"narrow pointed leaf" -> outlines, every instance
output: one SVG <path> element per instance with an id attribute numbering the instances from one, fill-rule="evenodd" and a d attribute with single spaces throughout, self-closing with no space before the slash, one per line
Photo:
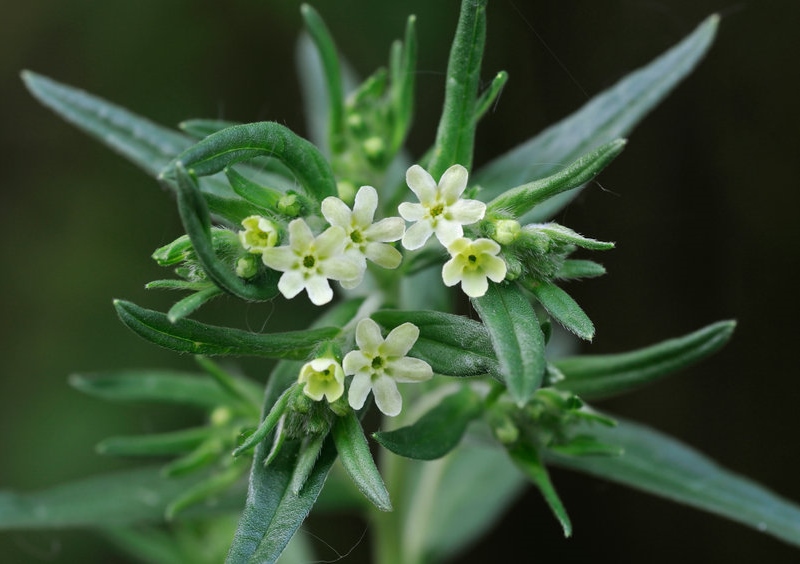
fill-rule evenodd
<path id="1" fill-rule="evenodd" d="M 160 126 L 121 107 L 78 89 L 60 83 L 30 71 L 23 71 L 22 78 L 31 93 L 42 103 L 66 120 L 129 160 L 149 174 L 154 177 L 177 155 L 189 147 L 193 142 L 191 138 L 176 131 Z"/>
<path id="2" fill-rule="evenodd" d="M 589 238 L 582 235 L 569 228 L 563 226 L 556 223 L 545 223 L 543 224 L 536 224 L 530 227 L 538 231 L 547 235 L 550 239 L 574 245 L 591 250 L 608 250 L 614 248 L 614 243 L 601 241 Z"/>
<path id="3" fill-rule="evenodd" d="M 480 316 L 489 333 L 500 366 L 500 370 L 511 398 L 520 405 L 526 403 L 542 383 L 546 367 L 544 352 L 545 344 L 543 332 L 531 304 L 515 284 L 490 284 L 485 296 L 471 299 L 471 303 Z"/>
<path id="4" fill-rule="evenodd" d="M 396 125 L 393 130 L 392 153 L 396 153 L 402 146 L 411 124 L 414 107 L 414 91 L 416 76 L 417 46 L 416 25 L 416 16 L 410 15 L 407 21 L 404 39 L 401 45 L 394 43 L 390 63 L 391 88 L 392 104 L 395 115 Z"/>
<path id="5" fill-rule="evenodd" d="M 612 428 L 586 426 L 584 430 L 601 442 L 616 446 L 625 452 L 620 457 L 570 457 L 548 452 L 546 456 L 548 462 L 635 488 L 727 518 L 771 535 L 800 547 L 800 506 L 782 497 L 751 480 L 722 467 L 701 453 L 675 439 L 643 425 L 616 417 L 619 426 Z"/>
<path id="6" fill-rule="evenodd" d="M 567 259 L 563 264 L 555 278 L 567 280 L 569 279 L 592 278 L 601 276 L 606 273 L 606 269 L 600 264 L 590 260 L 572 259 Z"/>
<path id="7" fill-rule="evenodd" d="M 204 304 L 223 293 L 216 285 L 196 292 L 180 300 L 173 305 L 167 313 L 168 320 L 173 323 L 190 315 Z"/>
<path id="8" fill-rule="evenodd" d="M 199 427 L 169 432 L 146 435 L 109 437 L 97 444 L 96 451 L 101 454 L 116 456 L 166 456 L 184 454 L 192 450 L 209 437 L 211 430 L 207 427 Z"/>
<path id="9" fill-rule="evenodd" d="M 487 206 L 487 211 L 491 212 L 498 211 L 506 213 L 516 218 L 521 217 L 538 205 L 554 196 L 583 185 L 591 180 L 596 176 L 620 154 L 626 145 L 626 139 L 616 139 L 580 157 L 560 171 L 552 175 L 511 189 L 493 199 Z"/>
<path id="10" fill-rule="evenodd" d="M 392 329 L 406 322 L 411 322 L 419 328 L 420 336 L 411 350 L 410 354 L 429 363 L 435 373 L 459 377 L 482 376 L 488 374 L 498 377 L 500 369 L 488 333 L 483 325 L 466 317 L 432 311 L 378 311 L 371 316 L 374 320 L 388 329 Z"/>
<path id="11" fill-rule="evenodd" d="M 265 269 L 258 275 L 246 281 L 239 277 L 234 270 L 235 266 L 232 260 L 224 260 L 219 257 L 215 249 L 209 209 L 195 182 L 184 169 L 182 163 L 178 162 L 174 168 L 175 179 L 174 184 L 177 191 L 179 211 L 183 225 L 188 235 L 197 258 L 207 276 L 221 288 L 245 300 L 261 301 L 271 299 L 277 295 L 277 274 L 274 270 Z"/>
<path id="12" fill-rule="evenodd" d="M 573 298 L 555 284 L 549 283 L 540 283 L 535 285 L 531 284 L 526 286 L 550 315 L 565 328 L 584 340 L 591 341 L 594 335 L 594 325 Z"/>
<path id="13" fill-rule="evenodd" d="M 556 360 L 554 364 L 565 378 L 554 384 L 556 388 L 568 390 L 587 400 L 606 398 L 634 390 L 646 384 L 700 361 L 720 349 L 731 337 L 736 325 L 735 321 L 720 321 L 685 336 L 664 341 L 655 345 L 624 353 L 601 355 L 586 355 Z"/>
<path id="14" fill-rule="evenodd" d="M 230 398 L 217 383 L 206 375 L 162 370 L 124 370 L 115 372 L 91 374 L 74 374 L 69 377 L 70 385 L 82 392 L 93 396 L 112 401 L 139 402 L 162 402 L 188 405 L 209 409 L 230 403 Z"/>
<path id="15" fill-rule="evenodd" d="M 130 302 L 116 300 L 114 304 L 121 321 L 138 335 L 160 346 L 181 352 L 209 355 L 232 355 L 259 356 L 271 358 L 304 359 L 308 356 L 319 342 L 336 336 L 340 330 L 332 327 L 277 333 L 269 333 L 261 334 L 204 324 L 193 320 L 183 319 L 172 324 L 165 314 L 140 307 Z"/>
<path id="16" fill-rule="evenodd" d="M 563 505 L 550 479 L 549 474 L 543 464 L 537 451 L 532 447 L 523 444 L 519 444 L 509 449 L 509 454 L 515 463 L 540 491 L 551 510 L 562 526 L 565 537 L 570 537 L 572 532 L 571 522 Z"/>
<path id="17" fill-rule="evenodd" d="M 202 139 L 213 133 L 217 132 L 228 127 L 240 124 L 227 120 L 211 119 L 189 119 L 178 124 L 179 129 L 196 139 Z"/>
<path id="18" fill-rule="evenodd" d="M 200 473 L 178 478 L 166 478 L 162 476 L 160 466 L 133 469 L 95 476 L 33 492 L 24 493 L 0 491 L 0 530 L 27 529 L 57 529 L 83 527 L 105 527 L 149 522 L 156 523 L 163 522 L 165 508 L 170 502 L 189 488 L 205 479 L 206 474 Z M 241 492 L 230 492 L 214 507 L 196 508 L 194 514 L 221 511 L 241 502 Z"/>
<path id="19" fill-rule="evenodd" d="M 482 399 L 470 388 L 465 386 L 455 393 L 445 397 L 434 407 L 417 420 L 414 424 L 391 431 L 375 433 L 373 436 L 379 444 L 398 455 L 413 459 L 432 460 L 443 457 L 458 445 L 468 425 L 482 414 Z"/>
<path id="20" fill-rule="evenodd" d="M 392 511 L 392 506 L 388 491 L 376 466 L 356 413 L 351 411 L 347 415 L 337 418 L 332 429 L 332 436 L 341 462 L 345 470 L 359 490 L 381 511 Z"/>
<path id="21" fill-rule="evenodd" d="M 198 176 L 209 176 L 224 170 L 227 166 L 257 157 L 264 156 L 276 158 L 289 169 L 307 195 L 320 201 L 326 197 L 337 195 L 336 183 L 330 166 L 318 149 L 306 140 L 300 137 L 284 126 L 274 122 L 259 122 L 229 127 L 212 134 L 177 156 L 175 161 L 163 171 L 162 176 L 168 180 L 174 180 L 176 164 L 180 163 L 186 170 Z"/>
<path id="22" fill-rule="evenodd" d="M 242 476 L 244 468 L 233 464 L 223 470 L 211 474 L 205 479 L 193 485 L 169 503 L 165 510 L 165 519 L 172 522 L 179 513 L 185 513 L 187 509 L 195 506 L 207 500 L 215 498 L 233 486 Z"/>
<path id="23" fill-rule="evenodd" d="M 505 71 L 500 71 L 495 77 L 487 89 L 481 95 L 476 103 L 475 114 L 475 121 L 480 120 L 485 114 L 497 102 L 498 98 L 504 87 L 508 79 L 508 73 Z"/>
<path id="24" fill-rule="evenodd" d="M 624 78 L 612 87 L 593 98 L 581 109 L 529 140 L 489 163 L 475 174 L 473 180 L 484 188 L 484 200 L 495 198 L 511 187 L 551 175 L 563 165 L 596 148 L 617 138 L 625 137 L 698 63 L 711 45 L 717 30 L 719 16 L 713 15 L 700 24 L 695 31 L 675 46 L 650 63 Z M 551 199 L 545 204 L 539 206 L 525 217 L 526 222 L 544 220 L 552 216 L 579 192 L 575 190 Z"/>
<path id="25" fill-rule="evenodd" d="M 232 167 L 226 167 L 225 173 L 234 191 L 242 198 L 255 205 L 268 210 L 276 210 L 278 202 L 283 195 L 280 191 L 267 187 L 258 184 L 242 174 Z"/>
<path id="26" fill-rule="evenodd" d="M 470 170 L 472 163 L 475 132 L 477 123 L 476 114 L 477 97 L 486 32 L 486 8 L 487 0 L 462 0 L 461 10 L 448 64 L 444 106 L 438 128 L 433 154 L 428 169 L 431 175 L 438 179 L 447 168 L 455 164 L 460 164 Z"/>

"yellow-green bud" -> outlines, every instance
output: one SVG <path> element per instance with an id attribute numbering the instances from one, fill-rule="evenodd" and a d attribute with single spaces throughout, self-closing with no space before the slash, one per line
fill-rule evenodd
<path id="1" fill-rule="evenodd" d="M 247 255 L 238 259 L 236 266 L 236 275 L 241 278 L 246 279 L 251 278 L 257 274 L 259 266 L 258 261 L 254 255 Z"/>
<path id="2" fill-rule="evenodd" d="M 508 245 L 512 243 L 517 239 L 521 232 L 521 227 L 519 221 L 508 219 L 501 219 L 494 222 L 495 231 L 492 237 L 493 239 L 502 245 Z"/>

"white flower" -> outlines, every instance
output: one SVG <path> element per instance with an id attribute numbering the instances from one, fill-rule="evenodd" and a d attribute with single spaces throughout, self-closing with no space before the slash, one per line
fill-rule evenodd
<path id="1" fill-rule="evenodd" d="M 462 165 L 453 165 L 445 171 L 437 185 L 429 173 L 418 165 L 413 165 L 407 170 L 406 179 L 408 186 L 417 196 L 420 203 L 401 203 L 398 209 L 401 216 L 405 219 L 416 223 L 408 229 L 402 239 L 402 244 L 406 249 L 413 250 L 422 247 L 434 232 L 443 246 L 463 235 L 462 225 L 472 224 L 483 218 L 486 208 L 485 203 L 475 200 L 464 200 L 460 198 L 467 186 L 468 172 Z"/>
<path id="2" fill-rule="evenodd" d="M 380 328 L 372 319 L 364 318 L 358 324 L 356 330 L 356 342 L 360 350 L 355 350 L 346 354 L 343 360 L 343 367 L 346 375 L 355 374 L 349 388 L 348 401 L 352 409 L 361 409 L 371 389 L 376 403 L 381 412 L 389 416 L 394 416 L 400 413 L 402 406 L 402 398 L 396 384 L 398 382 L 420 382 L 430 379 L 433 373 L 430 365 L 422 360 L 405 356 L 419 337 L 419 329 L 411 323 L 405 323 L 392 330 L 384 340 L 381 336 Z"/>
<path id="3" fill-rule="evenodd" d="M 258 254 L 268 248 L 273 247 L 278 243 L 279 232 L 277 226 L 267 218 L 257 215 L 246 217 L 241 223 L 246 230 L 237 232 L 240 242 L 244 249 L 251 253 Z"/>
<path id="4" fill-rule="evenodd" d="M 318 402 L 325 396 L 328 402 L 332 403 L 341 397 L 344 391 L 344 381 L 345 375 L 342 368 L 334 358 L 317 358 L 303 365 L 298 378 L 299 383 L 303 384 L 303 394 Z"/>
<path id="5" fill-rule="evenodd" d="M 351 280 L 363 274 L 363 267 L 343 254 L 346 243 L 345 230 L 334 225 L 315 238 L 311 230 L 303 219 L 295 219 L 288 225 L 289 245 L 265 249 L 262 253 L 262 259 L 265 265 L 276 270 L 284 272 L 279 281 L 278 288 L 287 299 L 291 299 L 305 289 L 311 301 L 316 305 L 321 305 L 330 301 L 334 295 L 327 279 L 340 280 Z"/>
<path id="6" fill-rule="evenodd" d="M 355 258 L 363 265 L 361 276 L 351 280 L 343 280 L 342 285 L 346 288 L 354 288 L 361 282 L 367 259 L 387 269 L 397 268 L 403 257 L 398 250 L 386 243 L 399 240 L 403 236 L 405 225 L 404 220 L 398 217 L 386 218 L 376 223 L 372 222 L 378 203 L 378 193 L 372 186 L 362 186 L 356 194 L 352 211 L 341 199 L 331 196 L 322 201 L 321 207 L 323 215 L 330 224 L 344 229 L 346 237 L 345 253 Z"/>
<path id="7" fill-rule="evenodd" d="M 487 278 L 499 283 L 505 278 L 507 271 L 507 265 L 500 257 L 496 256 L 502 248 L 494 241 L 484 238 L 473 240 L 461 237 L 455 240 L 448 245 L 447 249 L 452 258 L 443 265 L 442 276 L 445 286 L 452 286 L 460 282 L 463 291 L 470 297 L 479 297 L 484 295 L 488 288 Z"/>

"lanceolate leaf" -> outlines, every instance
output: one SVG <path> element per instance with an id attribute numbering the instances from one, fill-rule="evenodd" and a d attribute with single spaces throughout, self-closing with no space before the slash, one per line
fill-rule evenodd
<path id="1" fill-rule="evenodd" d="M 591 341 L 594 335 L 594 325 L 576 302 L 564 290 L 552 283 L 540 283 L 526 286 L 550 315 L 555 319 L 565 328 L 584 340 Z"/>
<path id="2" fill-rule="evenodd" d="M 207 427 L 198 427 L 170 432 L 145 435 L 110 437 L 97 444 L 96 451 L 101 454 L 116 456 L 167 456 L 183 454 L 190 452 L 206 440 L 212 431 Z"/>
<path id="3" fill-rule="evenodd" d="M 277 333 L 258 334 L 240 330 L 208 325 L 192 320 L 182 319 L 172 324 L 164 313 L 142 308 L 130 302 L 116 300 L 114 304 L 118 314 L 123 323 L 140 336 L 160 346 L 181 352 L 209 355 L 244 355 L 291 359 L 305 359 L 319 342 L 334 337 L 339 333 L 339 329 L 332 327 Z"/>
<path id="4" fill-rule="evenodd" d="M 736 325 L 734 321 L 721 321 L 679 338 L 667 340 L 652 346 L 621 354 L 589 355 L 561 359 L 553 362 L 566 379 L 555 383 L 556 388 L 568 390 L 587 400 L 600 399 L 628 392 L 699 361 L 720 349 L 730 338 Z"/>
<path id="5" fill-rule="evenodd" d="M 629 75 L 607 90 L 598 95 L 575 113 L 536 136 L 489 163 L 475 174 L 473 180 L 484 188 L 482 199 L 490 200 L 512 187 L 551 175 L 563 166 L 605 143 L 626 136 L 640 120 L 674 88 L 698 63 L 713 41 L 720 16 L 714 15 L 705 20 L 694 32 L 677 45 L 644 67 Z M 545 204 L 539 206 L 524 218 L 524 222 L 541 221 L 551 217 L 578 193 L 574 190 L 551 199 Z"/>
<path id="6" fill-rule="evenodd" d="M 381 511 L 392 511 L 392 506 L 388 492 L 381 476 L 375 464 L 359 420 L 355 412 L 351 411 L 346 415 L 337 418 L 332 429 L 332 436 L 342 465 L 359 490 Z"/>
<path id="7" fill-rule="evenodd" d="M 207 477 L 206 473 L 201 472 L 178 478 L 166 478 L 162 476 L 160 466 L 122 471 L 96 476 L 30 493 L 0 491 L 0 530 L 21 529 L 57 529 L 83 527 L 104 527 L 152 522 L 163 522 L 165 508 L 172 500 Z M 230 491 L 213 506 L 196 507 L 191 511 L 195 514 L 223 511 L 241 504 L 241 491 Z"/>
<path id="8" fill-rule="evenodd" d="M 60 83 L 30 71 L 24 71 L 21 76 L 27 87 L 38 100 L 68 121 L 131 161 L 152 176 L 156 176 L 175 156 L 192 145 L 193 141 L 190 137 L 156 124 L 123 108 L 80 90 Z"/>
<path id="9" fill-rule="evenodd" d="M 420 336 L 409 354 L 429 363 L 435 373 L 452 376 L 464 377 L 490 375 L 499 378 L 499 366 L 488 333 L 483 325 L 466 317 L 433 311 L 378 311 L 371 316 L 374 320 L 390 330 L 405 322 L 411 322 L 419 328 Z"/>
<path id="10" fill-rule="evenodd" d="M 477 123 L 476 110 L 480 72 L 486 33 L 486 8 L 487 0 L 463 0 L 458 24 L 448 64 L 444 106 L 438 129 L 433 153 L 428 170 L 434 178 L 438 178 L 449 167 L 454 164 L 460 164 L 469 169 L 472 164 L 475 131 Z"/>
<path id="11" fill-rule="evenodd" d="M 69 377 L 70 385 L 82 392 L 100 398 L 113 401 L 144 402 L 161 402 L 190 405 L 202 408 L 212 409 L 220 405 L 230 404 L 231 398 L 214 380 L 206 375 L 162 370 L 124 370 L 115 372 L 92 374 L 74 374 Z"/>
<path id="12" fill-rule="evenodd" d="M 485 296 L 471 300 L 473 306 L 480 316 L 490 335 L 509 394 L 520 405 L 526 403 L 542 383 L 546 367 L 544 336 L 532 306 L 515 284 L 490 284 Z"/>
<path id="13" fill-rule="evenodd" d="M 615 417 L 618 427 L 587 426 L 582 430 L 604 443 L 621 448 L 625 452 L 619 457 L 586 456 L 582 457 L 567 457 L 548 452 L 546 457 L 549 462 L 636 488 L 728 518 L 772 535 L 794 545 L 800 546 L 800 506 L 781 497 L 749 479 L 723 468 L 702 454 L 677 440 L 645 426 Z"/>
<path id="14" fill-rule="evenodd" d="M 387 432 L 378 432 L 373 435 L 377 442 L 394 453 L 409 458 L 425 460 L 434 460 L 444 456 L 458 445 L 469 423 L 482 414 L 482 400 L 471 388 L 465 386 L 455 393 L 447 396 L 412 425 Z"/>

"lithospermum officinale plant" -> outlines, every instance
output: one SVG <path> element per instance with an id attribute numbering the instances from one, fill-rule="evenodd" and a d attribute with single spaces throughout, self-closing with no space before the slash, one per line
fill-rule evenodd
<path id="1" fill-rule="evenodd" d="M 603 275 L 604 268 L 581 251 L 608 251 L 614 244 L 587 237 L 549 219 L 624 150 L 626 133 L 697 64 L 713 40 L 719 18 L 711 16 L 677 46 L 607 90 L 560 123 L 478 169 L 472 169 L 476 126 L 497 99 L 508 77 L 501 71 L 482 90 L 480 78 L 486 26 L 486 0 L 464 0 L 450 54 L 441 119 L 428 152 L 412 157 L 403 147 L 413 117 L 416 50 L 415 17 L 408 18 L 403 39 L 392 44 L 387 65 L 359 84 L 350 84 L 329 31 L 313 7 L 301 8 L 308 33 L 299 44 L 313 143 L 275 122 L 239 124 L 203 119 L 186 121 L 174 132 L 89 94 L 30 72 L 22 73 L 27 87 L 42 103 L 138 165 L 174 195 L 185 233 L 152 255 L 176 277 L 151 282 L 148 287 L 186 292 L 165 314 L 120 299 L 113 303 L 123 324 L 156 345 L 195 356 L 200 372 L 141 371 L 73 376 L 70 384 L 88 394 L 115 401 L 149 400 L 197 406 L 208 413 L 206 426 L 153 435 L 110 437 L 97 446 L 102 454 L 170 458 L 168 464 L 99 477 L 32 494 L 5 493 L 0 499 L 0 524 L 5 528 L 95 526 L 142 560 L 161 562 L 259 562 L 312 559 L 295 532 L 317 503 L 361 509 L 374 537 L 376 563 L 435 562 L 452 556 L 492 524 L 526 481 L 535 486 L 568 537 L 573 526 L 548 474 L 547 465 L 564 466 L 625 484 L 734 519 L 800 545 L 800 509 L 763 488 L 716 465 L 702 455 L 657 431 L 596 410 L 587 403 L 630 391 L 709 356 L 728 341 L 735 325 L 726 320 L 639 350 L 616 354 L 561 357 L 547 344 L 560 328 L 587 342 L 596 331 L 588 316 L 563 288 L 564 282 Z M 255 332 L 210 325 L 189 319 L 199 307 L 223 294 L 249 301 L 308 300 L 321 310 L 318 319 L 307 330 Z M 210 359 L 215 356 L 253 356 L 279 360 L 263 389 Z M 377 432 L 364 433 L 365 415 L 372 410 L 382 416 Z M 451 295 L 467 295 L 471 313 L 454 313 Z M 212 539 L 212 549 L 198 550 L 197 539 Z"/>

